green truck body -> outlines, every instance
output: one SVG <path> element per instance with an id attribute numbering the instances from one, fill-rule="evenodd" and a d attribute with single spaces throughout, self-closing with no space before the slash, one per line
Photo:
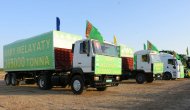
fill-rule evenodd
<path id="1" fill-rule="evenodd" d="M 134 49 L 130 48 L 123 44 L 119 44 L 118 48 L 119 54 L 120 57 L 124 57 L 133 58 L 134 54 Z"/>
<path id="2" fill-rule="evenodd" d="M 95 72 L 94 72 L 96 75 L 100 74 L 115 75 L 121 75 L 121 58 L 113 57 L 98 55 L 96 55 L 95 58 Z M 113 62 L 111 63 L 108 62 Z"/>
<path id="3" fill-rule="evenodd" d="M 66 33 L 58 31 L 53 31 L 43 34 L 30 38 L 22 40 L 20 40 L 4 46 L 3 50 L 4 56 L 4 70 L 7 71 L 22 71 L 41 70 L 52 70 L 56 69 L 55 52 L 55 48 L 64 48 L 70 50 L 71 50 L 72 46 L 73 43 L 78 40 L 82 39 L 82 37 L 77 35 Z"/>
<path id="4" fill-rule="evenodd" d="M 153 63 L 153 72 L 154 74 L 158 74 L 163 73 L 164 68 L 164 64 L 161 62 L 155 62 L 157 63 Z"/>

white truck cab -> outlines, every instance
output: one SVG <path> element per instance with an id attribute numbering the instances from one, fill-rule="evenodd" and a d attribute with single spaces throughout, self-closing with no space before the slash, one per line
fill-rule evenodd
<path id="1" fill-rule="evenodd" d="M 161 60 L 164 64 L 164 68 L 163 79 L 168 80 L 173 79 L 180 78 L 181 71 L 185 71 L 183 70 L 183 66 L 180 60 L 177 60 L 173 55 L 166 53 L 160 53 L 160 56 Z"/>
<path id="2" fill-rule="evenodd" d="M 117 86 L 119 83 L 121 72 L 121 58 L 119 58 L 116 46 L 110 43 L 106 42 L 100 43 L 99 41 L 90 39 L 83 39 L 85 40 L 80 40 L 75 42 L 72 48 L 73 54 L 73 63 L 71 79 L 71 84 L 72 90 L 78 94 L 82 93 L 84 87 L 88 87 L 88 86 L 92 87 L 97 88 L 97 90 L 101 91 L 105 90 L 107 86 Z M 82 78 L 79 78 L 79 76 L 82 76 Z M 72 76 L 77 76 L 77 79 L 76 77 Z"/>
<path id="3" fill-rule="evenodd" d="M 150 50 L 140 50 L 142 51 L 138 51 L 134 53 L 134 68 L 136 72 L 136 79 L 137 83 L 144 83 L 144 81 L 151 82 L 152 82 L 154 77 L 161 77 L 161 76 L 163 72 L 163 63 L 162 63 L 158 52 Z"/>

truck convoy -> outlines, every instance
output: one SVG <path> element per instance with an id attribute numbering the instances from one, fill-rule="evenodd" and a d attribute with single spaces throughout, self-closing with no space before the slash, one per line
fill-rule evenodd
<path id="1" fill-rule="evenodd" d="M 166 53 L 160 53 L 160 56 L 161 60 L 164 64 L 164 68 L 163 79 L 167 80 L 179 78 L 182 78 L 183 76 L 184 69 L 182 64 L 180 60 L 176 59 L 173 55 Z"/>
<path id="2" fill-rule="evenodd" d="M 60 86 L 65 87 L 70 84 L 73 94 L 81 94 L 86 88 L 91 87 L 96 88 L 100 91 L 104 91 L 109 86 L 117 86 L 119 83 L 121 72 L 121 58 L 118 57 L 117 48 L 113 45 L 109 43 L 100 43 L 99 41 L 91 39 L 84 39 L 80 36 L 72 34 L 59 31 L 52 31 L 28 39 L 20 40 L 4 46 L 3 50 L 4 52 L 4 70 L 6 71 L 5 80 L 6 84 L 14 86 L 19 84 L 20 81 L 26 81 L 26 83 L 34 83 L 36 82 L 40 89 L 45 90 L 51 89 L 54 86 Z"/>
<path id="3" fill-rule="evenodd" d="M 138 51 L 133 54 L 133 50 L 123 45 L 120 45 L 119 48 L 120 57 L 122 58 L 122 75 L 124 76 L 128 76 L 136 79 L 136 82 L 139 84 L 143 84 L 145 81 L 149 83 L 153 82 L 154 78 L 161 77 L 163 72 L 163 64 L 160 59 L 159 54 L 158 52 L 151 50 L 144 50 Z M 123 51 L 125 50 L 130 50 L 128 51 Z"/>

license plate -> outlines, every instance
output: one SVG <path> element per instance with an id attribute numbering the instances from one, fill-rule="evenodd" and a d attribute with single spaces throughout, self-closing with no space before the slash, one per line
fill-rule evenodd
<path id="1" fill-rule="evenodd" d="M 110 79 L 105 81 L 108 83 L 113 81 Z"/>

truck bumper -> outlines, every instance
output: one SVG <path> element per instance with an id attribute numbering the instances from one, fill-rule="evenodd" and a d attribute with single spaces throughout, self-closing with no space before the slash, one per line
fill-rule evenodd
<path id="1" fill-rule="evenodd" d="M 159 74 L 153 74 L 153 77 L 158 80 L 161 80 L 163 76 L 161 73 Z"/>
<path id="2" fill-rule="evenodd" d="M 115 76 L 111 75 L 104 75 L 100 76 L 94 76 L 94 85 L 93 83 L 94 87 L 105 87 L 118 86 L 119 84 L 120 76 L 116 76 L 115 74 Z"/>

